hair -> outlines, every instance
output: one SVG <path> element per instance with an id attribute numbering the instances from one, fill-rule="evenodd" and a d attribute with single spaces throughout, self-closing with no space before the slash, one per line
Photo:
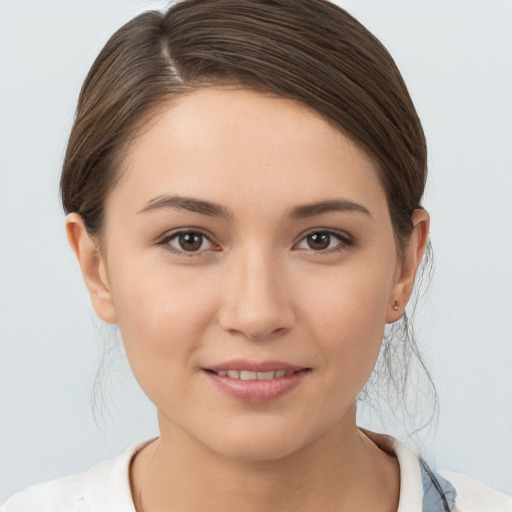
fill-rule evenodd
<path id="1" fill-rule="evenodd" d="M 180 0 L 164 12 L 148 11 L 129 21 L 110 38 L 91 67 L 82 88 L 64 162 L 61 179 L 62 202 L 66 213 L 76 212 L 81 216 L 90 236 L 100 238 L 105 218 L 105 200 L 121 175 L 124 156 L 145 123 L 165 105 L 181 95 L 211 86 L 234 86 L 299 101 L 313 109 L 346 135 L 373 158 L 387 199 L 398 255 L 402 256 L 413 228 L 412 217 L 414 210 L 420 208 L 427 175 L 427 147 L 421 123 L 402 77 L 393 59 L 378 39 L 346 11 L 325 0 Z M 388 370 L 388 380 L 396 387 L 407 388 L 407 360 L 416 355 L 430 382 L 431 378 L 422 361 L 405 314 L 395 329 L 394 344 L 385 342 L 381 358 Z M 397 351 L 405 366 L 397 373 Z"/>
<path id="2" fill-rule="evenodd" d="M 79 212 L 92 236 L 100 234 L 104 218 L 104 200 L 119 178 L 122 156 L 143 121 L 163 103 L 182 94 L 213 85 L 232 85 L 273 94 L 303 102 L 330 121 L 375 158 L 386 194 L 398 249 L 402 251 L 412 230 L 411 214 L 419 207 L 425 186 L 427 149 L 421 124 L 402 77 L 391 56 L 378 40 L 346 11 L 324 0 L 182 0 L 163 13 L 152 11 L 141 14 L 119 29 L 106 44 L 94 63 L 83 84 L 65 158 L 61 180 L 62 201 L 66 212 Z"/>

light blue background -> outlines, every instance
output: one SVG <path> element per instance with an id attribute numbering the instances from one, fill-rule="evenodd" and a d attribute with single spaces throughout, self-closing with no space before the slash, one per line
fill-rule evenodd
<path id="1" fill-rule="evenodd" d="M 106 360 L 96 424 L 89 404 L 101 347 L 111 345 L 116 331 L 95 321 L 78 269 L 64 236 L 64 217 L 58 201 L 59 172 L 81 82 L 103 43 L 121 24 L 146 8 L 163 6 L 166 2 L 120 1 L 54 1 L 0 0 L 0 501 L 27 485 L 78 471 L 115 454 L 134 441 L 157 433 L 154 410 L 134 383 L 120 353 L 114 348 Z M 432 239 L 435 251 L 435 276 L 417 325 L 424 352 L 431 362 L 441 399 L 441 417 L 437 435 L 422 433 L 423 449 L 438 466 L 466 473 L 512 495 L 512 86 L 512 2 L 496 0 L 390 1 L 349 0 L 340 2 L 381 39 L 398 62 L 423 122 L 430 148 L 430 179 L 425 203 L 432 216 Z"/>

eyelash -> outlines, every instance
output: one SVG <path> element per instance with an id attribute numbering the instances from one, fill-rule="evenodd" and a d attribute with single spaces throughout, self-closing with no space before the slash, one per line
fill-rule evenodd
<path id="1" fill-rule="evenodd" d="M 316 228 L 302 235 L 298 242 L 293 245 L 295 246 L 300 243 L 307 240 L 307 238 L 313 235 L 328 235 L 329 237 L 338 239 L 339 243 L 333 248 L 323 250 L 305 249 L 318 256 L 322 255 L 342 252 L 347 250 L 354 245 L 354 241 L 352 237 L 346 233 L 341 231 L 323 228 Z"/>
<path id="2" fill-rule="evenodd" d="M 204 250 L 191 251 L 181 250 L 170 245 L 171 241 L 178 238 L 181 235 L 199 235 L 205 239 L 214 247 L 218 247 L 212 240 L 209 235 L 200 229 L 192 228 L 185 229 L 181 229 L 167 234 L 157 242 L 157 246 L 164 246 L 170 251 L 176 254 L 185 257 L 201 256 Z"/>
<path id="3" fill-rule="evenodd" d="M 298 242 L 294 243 L 293 247 L 307 240 L 307 238 L 313 235 L 327 235 L 336 238 L 339 242 L 334 248 L 317 250 L 313 249 L 304 249 L 315 255 L 323 255 L 342 252 L 347 250 L 354 245 L 354 240 L 346 233 L 340 231 L 329 229 L 316 228 L 302 235 Z M 164 246 L 170 251 L 180 256 L 186 257 L 201 256 L 207 249 L 192 251 L 188 251 L 174 247 L 169 243 L 182 235 L 200 235 L 203 239 L 201 245 L 206 239 L 213 247 L 217 247 L 218 249 L 212 249 L 216 252 L 220 250 L 215 242 L 213 242 L 209 235 L 200 229 L 188 228 L 169 233 L 162 238 L 157 243 L 158 246 Z"/>

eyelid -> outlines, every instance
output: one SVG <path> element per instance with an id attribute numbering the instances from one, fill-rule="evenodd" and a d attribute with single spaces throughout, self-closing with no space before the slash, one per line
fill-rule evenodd
<path id="1" fill-rule="evenodd" d="M 323 250 L 305 249 L 297 249 L 308 251 L 312 253 L 319 254 L 328 254 L 332 252 L 338 252 L 347 249 L 355 244 L 353 237 L 346 232 L 338 229 L 318 227 L 309 230 L 304 233 L 302 233 L 292 247 L 295 247 L 309 236 L 313 234 L 320 233 L 325 233 L 335 237 L 339 239 L 340 243 L 333 248 Z"/>
<path id="2" fill-rule="evenodd" d="M 166 249 L 178 255 L 187 257 L 196 256 L 200 256 L 207 252 L 213 251 L 217 252 L 222 250 L 211 234 L 199 227 L 190 226 L 188 227 L 182 227 L 171 230 L 165 233 L 156 240 L 156 245 L 161 246 L 166 246 Z M 297 249 L 319 254 L 326 254 L 338 252 L 347 249 L 355 244 L 353 237 L 345 231 L 332 228 L 319 227 L 308 230 L 300 235 L 293 244 L 292 249 L 296 247 L 301 242 L 305 240 L 309 235 L 317 233 L 325 233 L 337 238 L 340 242 L 333 248 L 323 250 L 305 249 Z M 209 241 L 212 246 L 211 248 L 195 251 L 185 251 L 174 247 L 168 243 L 183 233 L 197 233 L 202 235 Z"/>
<path id="3" fill-rule="evenodd" d="M 214 241 L 212 236 L 207 232 L 204 229 L 191 226 L 189 227 L 181 227 L 167 232 L 157 239 L 156 245 L 161 246 L 165 246 L 166 249 L 175 254 L 186 257 L 201 256 L 212 250 L 216 252 L 219 250 L 219 245 Z M 196 251 L 189 251 L 181 250 L 169 244 L 169 242 L 184 233 L 196 233 L 201 235 L 209 241 L 212 247 Z"/>

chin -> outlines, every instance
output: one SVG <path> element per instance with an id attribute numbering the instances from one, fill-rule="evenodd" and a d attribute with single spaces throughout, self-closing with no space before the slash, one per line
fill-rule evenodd
<path id="1" fill-rule="evenodd" d="M 243 422 L 238 425 L 231 425 L 232 428 L 226 428 L 226 424 L 222 430 L 215 431 L 211 429 L 206 437 L 203 431 L 197 439 L 212 452 L 229 459 L 244 461 L 274 461 L 286 458 L 301 451 L 325 435 L 329 428 L 322 428 L 318 425 L 311 425 L 309 429 L 303 422 L 295 421 L 291 423 L 283 424 L 283 422 L 267 421 L 253 421 L 251 422 Z"/>
<path id="2" fill-rule="evenodd" d="M 279 436 L 274 434 L 274 436 L 267 435 L 263 439 L 261 435 L 250 439 L 246 437 L 245 438 L 224 440 L 218 444 L 214 443 L 210 444 L 209 448 L 219 455 L 230 459 L 242 461 L 252 461 L 256 462 L 273 461 L 286 458 L 300 450 L 304 446 L 295 439 L 290 439 L 289 436 L 283 435 Z"/>

